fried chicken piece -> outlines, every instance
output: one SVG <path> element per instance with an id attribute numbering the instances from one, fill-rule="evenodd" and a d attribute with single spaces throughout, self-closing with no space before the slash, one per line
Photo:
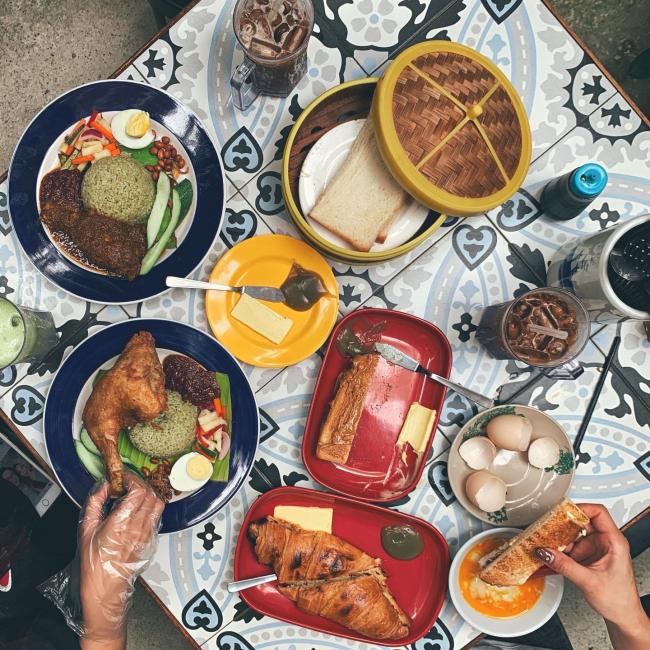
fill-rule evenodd
<path id="1" fill-rule="evenodd" d="M 123 495 L 123 464 L 117 448 L 119 434 L 122 429 L 133 426 L 137 423 L 151 421 L 163 412 L 167 406 L 167 398 L 164 386 L 165 380 L 163 370 L 155 350 L 155 340 L 149 332 L 142 331 L 135 334 L 128 342 L 114 366 L 98 382 L 85 406 L 82 417 L 85 428 L 103 456 L 107 470 L 111 496 L 115 497 Z"/>

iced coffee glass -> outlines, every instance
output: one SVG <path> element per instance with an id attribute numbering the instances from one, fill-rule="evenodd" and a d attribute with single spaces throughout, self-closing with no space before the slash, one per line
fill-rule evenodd
<path id="1" fill-rule="evenodd" d="M 575 359 L 585 346 L 590 332 L 590 325 L 587 311 L 578 298 L 570 292 L 562 289 L 547 287 L 530 290 L 513 301 L 490 306 L 485 309 L 476 334 L 477 338 L 496 359 L 516 359 L 529 365 L 547 369 L 562 366 Z"/>
<path id="2" fill-rule="evenodd" d="M 260 93 L 273 96 L 287 97 L 307 71 L 307 48 L 314 21 L 314 10 L 311 0 L 238 0 L 234 10 L 233 25 L 236 36 L 245 53 L 245 61 L 237 67 L 231 79 L 232 94 L 235 106 L 241 110 L 246 109 Z"/>

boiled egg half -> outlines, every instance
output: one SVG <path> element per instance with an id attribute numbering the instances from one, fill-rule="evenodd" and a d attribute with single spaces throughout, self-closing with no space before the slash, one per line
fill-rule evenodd
<path id="1" fill-rule="evenodd" d="M 137 109 L 126 109 L 114 115 L 111 121 L 111 130 L 118 143 L 126 147 L 133 149 L 141 149 L 150 146 L 153 142 L 155 137 L 150 122 L 149 114 L 144 111 Z"/>
<path id="2" fill-rule="evenodd" d="M 169 477 L 170 485 L 176 490 L 180 492 L 190 492 L 198 489 L 204 485 L 209 479 L 212 474 L 213 468 L 212 463 L 202 455 L 197 452 L 191 452 L 185 454 L 177 459 L 173 465 Z"/>
<path id="3" fill-rule="evenodd" d="M 488 437 L 496 447 L 512 451 L 518 451 L 522 452 L 527 450 L 530 443 L 532 431 L 532 423 L 525 416 L 507 414 L 496 416 L 488 422 L 486 429 Z"/>
<path id="4" fill-rule="evenodd" d="M 463 442 L 459 447 L 458 452 L 461 457 L 470 468 L 477 470 L 487 469 L 495 458 L 496 452 L 496 447 L 489 439 L 483 436 L 475 436 Z"/>
<path id="5" fill-rule="evenodd" d="M 495 512 L 501 509 L 505 505 L 506 497 L 506 484 L 502 479 L 484 469 L 471 474 L 467 479 L 465 484 L 465 488 L 468 499 L 481 510 L 485 512 Z"/>
<path id="6" fill-rule="evenodd" d="M 560 455 L 560 448 L 558 444 L 553 438 L 547 437 L 542 437 L 533 441 L 528 448 L 528 462 L 534 467 L 542 469 L 553 466 L 559 461 Z"/>

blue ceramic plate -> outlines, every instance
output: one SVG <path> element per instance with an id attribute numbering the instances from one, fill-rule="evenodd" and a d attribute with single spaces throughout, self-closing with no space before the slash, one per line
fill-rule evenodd
<path id="1" fill-rule="evenodd" d="M 144 300 L 166 291 L 165 276 L 170 275 L 186 277 L 198 267 L 212 247 L 223 221 L 224 197 L 224 177 L 220 158 L 198 117 L 183 104 L 163 91 L 138 82 L 110 80 L 90 83 L 69 91 L 48 104 L 27 127 L 14 152 L 9 170 L 9 210 L 17 237 L 25 253 L 44 276 L 67 292 L 87 300 L 107 304 L 122 304 Z M 147 274 L 130 281 L 93 272 L 65 257 L 53 243 L 39 220 L 37 198 L 41 166 L 52 145 L 79 120 L 90 115 L 95 108 L 100 111 L 117 111 L 129 108 L 137 108 L 147 111 L 154 123 L 162 125 L 183 146 L 193 172 L 194 211 L 189 213 L 187 229 L 177 249 L 171 252 Z"/>
<path id="2" fill-rule="evenodd" d="M 60 483 L 69 496 L 80 506 L 95 482 L 81 464 L 74 447 L 74 437 L 78 437 L 79 431 L 74 429 L 75 411 L 79 415 L 85 404 L 85 398 L 79 399 L 83 391 L 89 392 L 88 381 L 110 360 L 119 355 L 130 338 L 137 332 L 146 330 L 154 336 L 157 348 L 187 355 L 197 361 L 207 369 L 227 373 L 230 379 L 233 415 L 229 481 L 225 483 L 209 482 L 197 491 L 166 505 L 163 515 L 161 532 L 167 533 L 179 531 L 195 525 L 219 510 L 235 495 L 251 469 L 258 443 L 259 431 L 258 410 L 253 392 L 244 373 L 232 355 L 212 337 L 188 325 L 160 319 L 132 319 L 105 328 L 88 338 L 72 351 L 58 371 L 51 385 L 45 406 L 44 419 L 44 435 L 50 463 Z"/>

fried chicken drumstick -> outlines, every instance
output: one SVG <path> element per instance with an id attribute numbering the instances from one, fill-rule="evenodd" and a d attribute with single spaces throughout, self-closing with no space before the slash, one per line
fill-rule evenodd
<path id="1" fill-rule="evenodd" d="M 148 422 L 162 413 L 167 407 L 164 373 L 156 352 L 154 338 L 150 333 L 143 331 L 135 334 L 128 342 L 114 366 L 99 381 L 95 386 L 83 412 L 83 423 L 93 441 L 103 456 L 107 470 L 111 496 L 116 497 L 123 495 L 123 464 L 117 447 L 119 434 L 122 429 L 133 426 L 139 422 Z"/>

